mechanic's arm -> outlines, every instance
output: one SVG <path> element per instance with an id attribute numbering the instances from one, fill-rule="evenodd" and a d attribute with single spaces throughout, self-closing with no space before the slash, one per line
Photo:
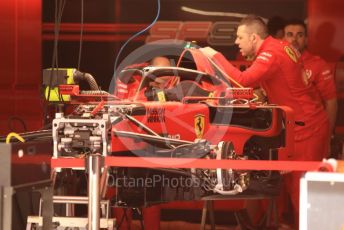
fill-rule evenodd
<path id="1" fill-rule="evenodd" d="M 338 109 L 337 100 L 336 89 L 333 72 L 329 66 L 325 61 L 322 61 L 318 63 L 319 72 L 318 70 L 317 73 L 314 77 L 314 81 L 313 83 L 315 87 L 316 87 L 324 103 L 325 109 L 329 118 L 330 126 L 330 131 L 331 135 L 333 133 L 336 120 L 337 110 Z"/>
<path id="2" fill-rule="evenodd" d="M 337 100 L 336 98 L 332 98 L 334 99 L 330 99 L 326 101 L 325 102 L 325 109 L 328 115 L 330 124 L 330 134 L 332 134 L 334 130 L 336 120 L 337 110 L 338 109 Z"/>
<path id="3" fill-rule="evenodd" d="M 209 57 L 211 57 L 214 62 L 223 70 L 224 70 L 227 75 L 232 78 L 240 84 L 245 87 L 253 87 L 258 86 L 261 81 L 266 80 L 270 76 L 273 71 L 275 71 L 278 65 L 275 64 L 276 60 L 273 54 L 266 55 L 266 52 L 257 56 L 255 60 L 249 68 L 242 72 L 231 64 L 222 54 L 216 51 L 209 47 L 207 47 L 200 50 Z M 227 79 L 230 80 L 232 79 Z"/>

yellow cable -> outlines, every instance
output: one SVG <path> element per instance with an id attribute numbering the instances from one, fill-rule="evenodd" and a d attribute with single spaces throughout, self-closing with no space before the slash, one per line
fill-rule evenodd
<path id="1" fill-rule="evenodd" d="M 14 132 L 12 132 L 8 134 L 6 138 L 6 142 L 7 144 L 10 143 L 11 138 L 14 137 L 18 139 L 19 141 L 24 142 L 26 141 L 18 134 Z"/>

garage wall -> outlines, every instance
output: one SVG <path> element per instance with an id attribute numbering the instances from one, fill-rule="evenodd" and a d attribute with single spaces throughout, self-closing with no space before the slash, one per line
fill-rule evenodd
<path id="1" fill-rule="evenodd" d="M 329 61 L 334 62 L 338 61 L 340 57 L 344 55 L 344 32 L 343 28 L 344 20 L 344 16 L 343 12 L 344 6 L 344 1 L 340 0 L 330 0 L 326 1 L 316 0 L 308 0 L 308 16 L 309 24 L 308 22 L 309 36 L 309 49 L 315 53 L 320 55 Z"/>
<path id="2" fill-rule="evenodd" d="M 344 135 L 344 56 L 344 32 L 343 28 L 344 20 L 344 16 L 343 12 L 344 6 L 344 1 L 340 0 L 330 0 L 326 1 L 316 0 L 308 0 L 309 38 L 309 49 L 313 52 L 323 57 L 328 61 L 336 64 L 336 70 L 335 75 L 338 99 L 338 109 L 336 127 L 336 134 Z M 341 63 L 337 62 L 341 59 Z"/>
<path id="3" fill-rule="evenodd" d="M 42 106 L 39 95 L 41 90 L 39 88 L 41 80 L 41 15 L 42 9 L 40 0 L 8 0 L 0 2 L 0 76 L 0 134 L 5 134 L 12 130 L 18 132 L 40 128 L 42 124 L 40 121 L 42 117 Z"/>

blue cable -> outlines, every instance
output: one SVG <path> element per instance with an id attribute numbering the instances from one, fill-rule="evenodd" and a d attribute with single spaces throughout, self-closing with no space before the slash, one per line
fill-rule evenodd
<path id="1" fill-rule="evenodd" d="M 152 27 L 156 22 L 159 17 L 160 13 L 160 0 L 157 0 L 158 10 L 157 9 L 157 14 L 155 18 L 150 25 L 149 25 L 144 29 L 138 32 L 129 38 L 122 46 L 119 51 L 115 60 L 114 69 L 114 76 L 112 77 L 116 77 L 117 74 L 116 73 L 117 63 L 121 53 L 126 45 L 133 39 L 139 35 L 143 33 Z"/>

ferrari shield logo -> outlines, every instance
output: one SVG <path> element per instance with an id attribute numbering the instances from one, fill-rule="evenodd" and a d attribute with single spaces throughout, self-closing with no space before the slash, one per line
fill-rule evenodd
<path id="1" fill-rule="evenodd" d="M 198 114 L 195 116 L 194 123 L 195 133 L 197 138 L 200 139 L 203 137 L 205 123 L 205 119 L 204 115 L 200 114 Z"/>

